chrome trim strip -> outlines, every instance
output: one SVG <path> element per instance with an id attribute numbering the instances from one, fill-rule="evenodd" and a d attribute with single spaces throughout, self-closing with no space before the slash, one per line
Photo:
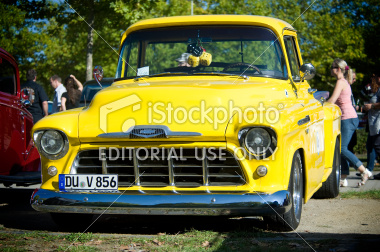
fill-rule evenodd
<path id="1" fill-rule="evenodd" d="M 127 191 L 115 193 L 68 193 L 56 192 L 43 189 L 40 189 L 32 195 L 31 202 L 32 207 L 38 211 L 65 213 L 77 213 L 100 214 L 104 213 L 109 214 L 167 215 L 219 215 L 242 216 L 252 216 L 275 215 L 274 209 L 277 213 L 282 214 L 290 210 L 291 206 L 291 200 L 290 193 L 284 190 L 269 194 L 247 193 L 232 193 L 212 194 L 208 193 L 198 194 L 181 194 L 169 192 L 158 195 L 143 192 L 131 194 Z"/>
<path id="2" fill-rule="evenodd" d="M 101 150 L 101 155 L 100 153 L 102 160 L 102 174 L 108 174 L 107 165 L 106 156 L 105 149 L 101 149 L 100 152 Z"/>
<path id="3" fill-rule="evenodd" d="M 130 134 L 132 130 L 145 129 L 160 129 L 164 131 L 166 135 L 166 138 L 190 137 L 201 136 L 202 136 L 202 134 L 198 132 L 172 131 L 167 127 L 169 126 L 161 125 L 136 125 L 138 126 L 133 126 L 130 128 L 125 132 L 120 132 L 106 133 L 100 134 L 96 137 L 103 138 L 130 138 Z M 144 136 L 140 135 L 142 136 L 140 137 L 149 138 L 151 137 L 149 136 Z M 156 135 L 154 135 L 150 136 L 153 137 Z"/>
<path id="4" fill-rule="evenodd" d="M 203 158 L 202 163 L 203 180 L 203 184 L 204 186 L 208 186 L 209 184 L 209 173 L 207 163 L 207 158 Z M 206 155 L 205 151 L 201 150 L 205 153 L 202 153 L 202 155 Z"/>
<path id="5" fill-rule="evenodd" d="M 168 165 L 169 181 L 169 185 L 171 186 L 175 186 L 174 173 L 174 169 L 172 157 L 169 154 L 168 159 Z"/>
<path id="6" fill-rule="evenodd" d="M 135 180 L 135 184 L 136 186 L 140 186 L 140 176 L 138 160 L 136 152 L 136 149 L 133 149 L 133 158 L 134 170 Z"/>

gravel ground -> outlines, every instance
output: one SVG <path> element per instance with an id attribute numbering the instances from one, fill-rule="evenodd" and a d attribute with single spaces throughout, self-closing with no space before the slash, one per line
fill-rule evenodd
<path id="1" fill-rule="evenodd" d="M 301 223 L 296 232 L 309 232 L 325 234 L 327 233 L 336 234 L 376 234 L 380 235 L 380 200 L 364 199 L 342 199 L 338 197 L 338 198 L 326 200 L 319 200 L 313 199 L 304 205 L 302 216 Z"/>

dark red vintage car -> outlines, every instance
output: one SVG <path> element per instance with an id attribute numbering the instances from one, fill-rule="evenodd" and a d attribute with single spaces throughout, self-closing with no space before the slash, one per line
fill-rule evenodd
<path id="1" fill-rule="evenodd" d="M 27 109 L 31 102 L 21 94 L 19 72 L 18 66 L 13 56 L 0 47 L 0 182 L 7 186 L 14 184 L 19 185 L 26 185 L 37 184 L 41 182 L 40 161 L 40 157 L 31 137 L 30 132 L 33 125 L 32 115 Z"/>

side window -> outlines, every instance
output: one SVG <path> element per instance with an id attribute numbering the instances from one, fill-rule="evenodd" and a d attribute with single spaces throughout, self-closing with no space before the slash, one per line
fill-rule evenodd
<path id="1" fill-rule="evenodd" d="M 13 66 L 8 60 L 4 58 L 0 58 L 0 92 L 8 93 L 14 95 L 15 95 L 16 88 L 15 83 L 16 85 L 16 72 Z"/>
<path id="2" fill-rule="evenodd" d="M 127 46 L 123 46 L 119 59 L 117 71 L 116 76 L 118 78 L 132 77 L 137 75 L 136 74 L 138 61 L 138 42 L 132 42 Z M 127 40 L 126 44 L 129 41 Z"/>
<path id="3" fill-rule="evenodd" d="M 295 44 L 294 38 L 289 36 L 285 36 L 287 37 L 284 37 L 285 44 L 288 57 L 291 70 L 291 74 L 294 81 L 300 81 L 300 75 L 299 70 L 300 66 L 297 52 Z"/>

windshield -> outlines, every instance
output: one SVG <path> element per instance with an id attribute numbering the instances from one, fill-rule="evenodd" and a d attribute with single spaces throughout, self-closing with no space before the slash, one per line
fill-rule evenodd
<path id="1" fill-rule="evenodd" d="M 206 73 L 213 74 L 222 74 L 220 73 L 277 78 L 288 78 L 283 53 L 276 37 L 271 30 L 262 27 L 242 26 L 185 26 L 143 30 L 131 33 L 123 43 L 116 76 L 118 78 L 131 78 L 150 75 L 165 76 L 169 75 Z M 162 75 L 159 73 L 167 73 Z"/>

